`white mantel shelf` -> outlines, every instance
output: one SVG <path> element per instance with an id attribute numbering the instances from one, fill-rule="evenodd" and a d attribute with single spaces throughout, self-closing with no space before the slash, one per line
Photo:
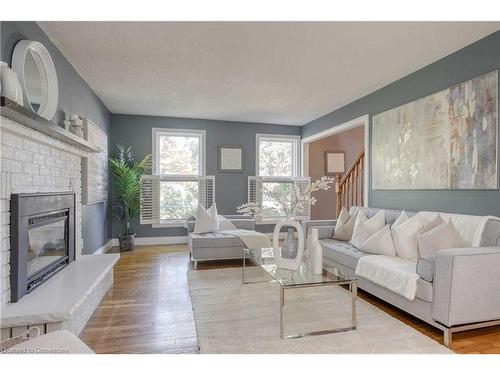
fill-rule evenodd
<path id="1" fill-rule="evenodd" d="M 101 255 L 82 255 L 42 285 L 16 303 L 10 303 L 0 311 L 0 327 L 4 329 L 14 327 L 64 322 L 73 319 L 72 315 L 84 304 L 88 303 L 88 298 L 100 285 L 107 276 L 112 273 L 113 267 L 120 258 L 120 254 L 105 254 Z M 77 325 L 83 328 L 82 324 Z"/>
<path id="2" fill-rule="evenodd" d="M 92 153 L 98 153 L 102 151 L 99 147 L 93 145 L 85 139 L 81 138 L 61 127 L 51 122 L 32 112 L 26 108 L 4 97 L 0 97 L 0 115 L 6 118 L 38 131 L 61 141 L 84 151 Z"/>

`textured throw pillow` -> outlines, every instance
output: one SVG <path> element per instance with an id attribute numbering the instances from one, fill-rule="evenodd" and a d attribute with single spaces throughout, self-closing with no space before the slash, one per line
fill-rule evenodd
<path id="1" fill-rule="evenodd" d="M 419 257 L 417 242 L 417 234 L 423 226 L 418 215 L 418 214 L 397 225 L 395 223 L 391 228 L 392 236 L 397 256 L 404 259 L 415 260 Z"/>
<path id="2" fill-rule="evenodd" d="M 379 255 L 396 256 L 396 252 L 394 246 L 392 237 L 390 227 L 389 225 L 385 225 L 382 229 L 378 231 L 369 237 L 360 245 L 359 249 L 365 252 Z"/>
<path id="3" fill-rule="evenodd" d="M 198 205 L 195 222 L 195 225 L 193 233 L 198 234 L 205 233 L 214 232 L 218 231 L 219 227 L 218 217 L 217 210 L 215 203 L 207 211 L 202 205 Z"/>
<path id="4" fill-rule="evenodd" d="M 369 219 L 360 211 L 357 213 L 352 236 L 350 243 L 355 247 L 359 249 L 363 242 L 367 239 L 372 235 L 382 229 L 385 225 L 385 210 L 380 210 L 376 215 Z"/>
<path id="5" fill-rule="evenodd" d="M 352 236 L 355 222 L 356 218 L 356 215 L 351 216 L 347 211 L 345 207 L 343 207 L 340 213 L 335 226 L 334 231 L 333 239 L 336 239 L 344 241 L 350 241 Z"/>
<path id="6" fill-rule="evenodd" d="M 445 222 L 439 214 L 437 214 L 437 216 L 433 219 L 424 225 L 422 227 L 419 231 L 417 235 L 417 239 L 418 237 L 418 235 L 422 234 L 431 230 L 439 226 Z"/>
<path id="7" fill-rule="evenodd" d="M 450 220 L 424 233 L 418 235 L 418 247 L 420 255 L 423 258 L 434 255 L 438 250 L 454 248 L 461 248 L 467 246 L 466 242 L 457 230 L 453 223 Z"/>
<path id="8" fill-rule="evenodd" d="M 409 220 L 409 218 L 405 211 L 403 210 L 399 216 L 396 220 L 392 225 L 393 226 L 398 226 L 402 224 L 408 220 Z"/>

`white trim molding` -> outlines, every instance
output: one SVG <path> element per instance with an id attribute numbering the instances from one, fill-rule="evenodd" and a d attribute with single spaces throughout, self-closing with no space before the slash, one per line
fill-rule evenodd
<path id="1" fill-rule="evenodd" d="M 370 123 L 369 114 L 364 115 L 341 124 L 337 125 L 308 137 L 301 139 L 302 158 L 302 171 L 304 176 L 308 176 L 309 167 L 308 163 L 309 161 L 308 157 L 309 149 L 308 145 L 313 142 L 360 126 L 364 126 L 364 147 L 365 151 L 364 162 L 364 205 L 368 207 L 369 205 L 370 169 Z"/>
<path id="2" fill-rule="evenodd" d="M 113 239 L 109 239 L 104 245 L 99 248 L 94 252 L 90 255 L 98 255 L 107 253 L 114 245 Z"/>
<path id="3" fill-rule="evenodd" d="M 135 237 L 135 245 L 165 245 L 184 244 L 188 244 L 188 236 L 166 236 L 164 237 Z M 114 238 L 112 243 L 114 247 L 119 246 L 119 242 L 118 238 Z"/>

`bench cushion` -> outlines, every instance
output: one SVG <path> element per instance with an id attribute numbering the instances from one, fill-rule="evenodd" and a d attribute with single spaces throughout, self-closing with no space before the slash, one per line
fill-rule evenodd
<path id="1" fill-rule="evenodd" d="M 329 239 L 325 240 L 321 240 L 320 243 L 323 249 L 323 256 L 352 269 L 355 270 L 358 262 L 361 256 L 370 255 L 356 248 L 349 243 L 344 241 Z"/>
<path id="2" fill-rule="evenodd" d="M 240 238 L 233 235 L 214 232 L 216 233 L 192 234 L 190 236 L 190 244 L 191 248 L 213 248 L 236 247 L 244 247 L 244 243 L 242 242 Z"/>

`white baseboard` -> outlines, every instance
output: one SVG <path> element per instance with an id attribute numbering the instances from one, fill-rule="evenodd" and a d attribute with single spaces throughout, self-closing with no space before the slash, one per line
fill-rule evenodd
<path id="1" fill-rule="evenodd" d="M 183 244 L 187 244 L 188 240 L 188 236 L 167 236 L 163 237 L 135 237 L 135 245 L 164 245 Z M 119 241 L 117 237 L 112 240 L 112 246 L 119 246 Z"/>
<path id="2" fill-rule="evenodd" d="M 184 244 L 188 243 L 188 236 L 166 236 L 164 237 L 135 237 L 135 245 L 165 245 Z M 107 243 L 93 254 L 103 254 L 109 250 L 109 248 L 119 246 L 118 238 L 114 238 Z M 286 232 L 281 232 L 279 236 L 280 239 L 285 239 L 286 235 Z M 272 238 L 274 233 L 265 233 L 268 237 Z"/>
<path id="3" fill-rule="evenodd" d="M 110 249 L 114 246 L 115 246 L 114 243 L 113 239 L 111 239 L 93 253 L 91 254 L 94 255 L 105 254 Z"/>

